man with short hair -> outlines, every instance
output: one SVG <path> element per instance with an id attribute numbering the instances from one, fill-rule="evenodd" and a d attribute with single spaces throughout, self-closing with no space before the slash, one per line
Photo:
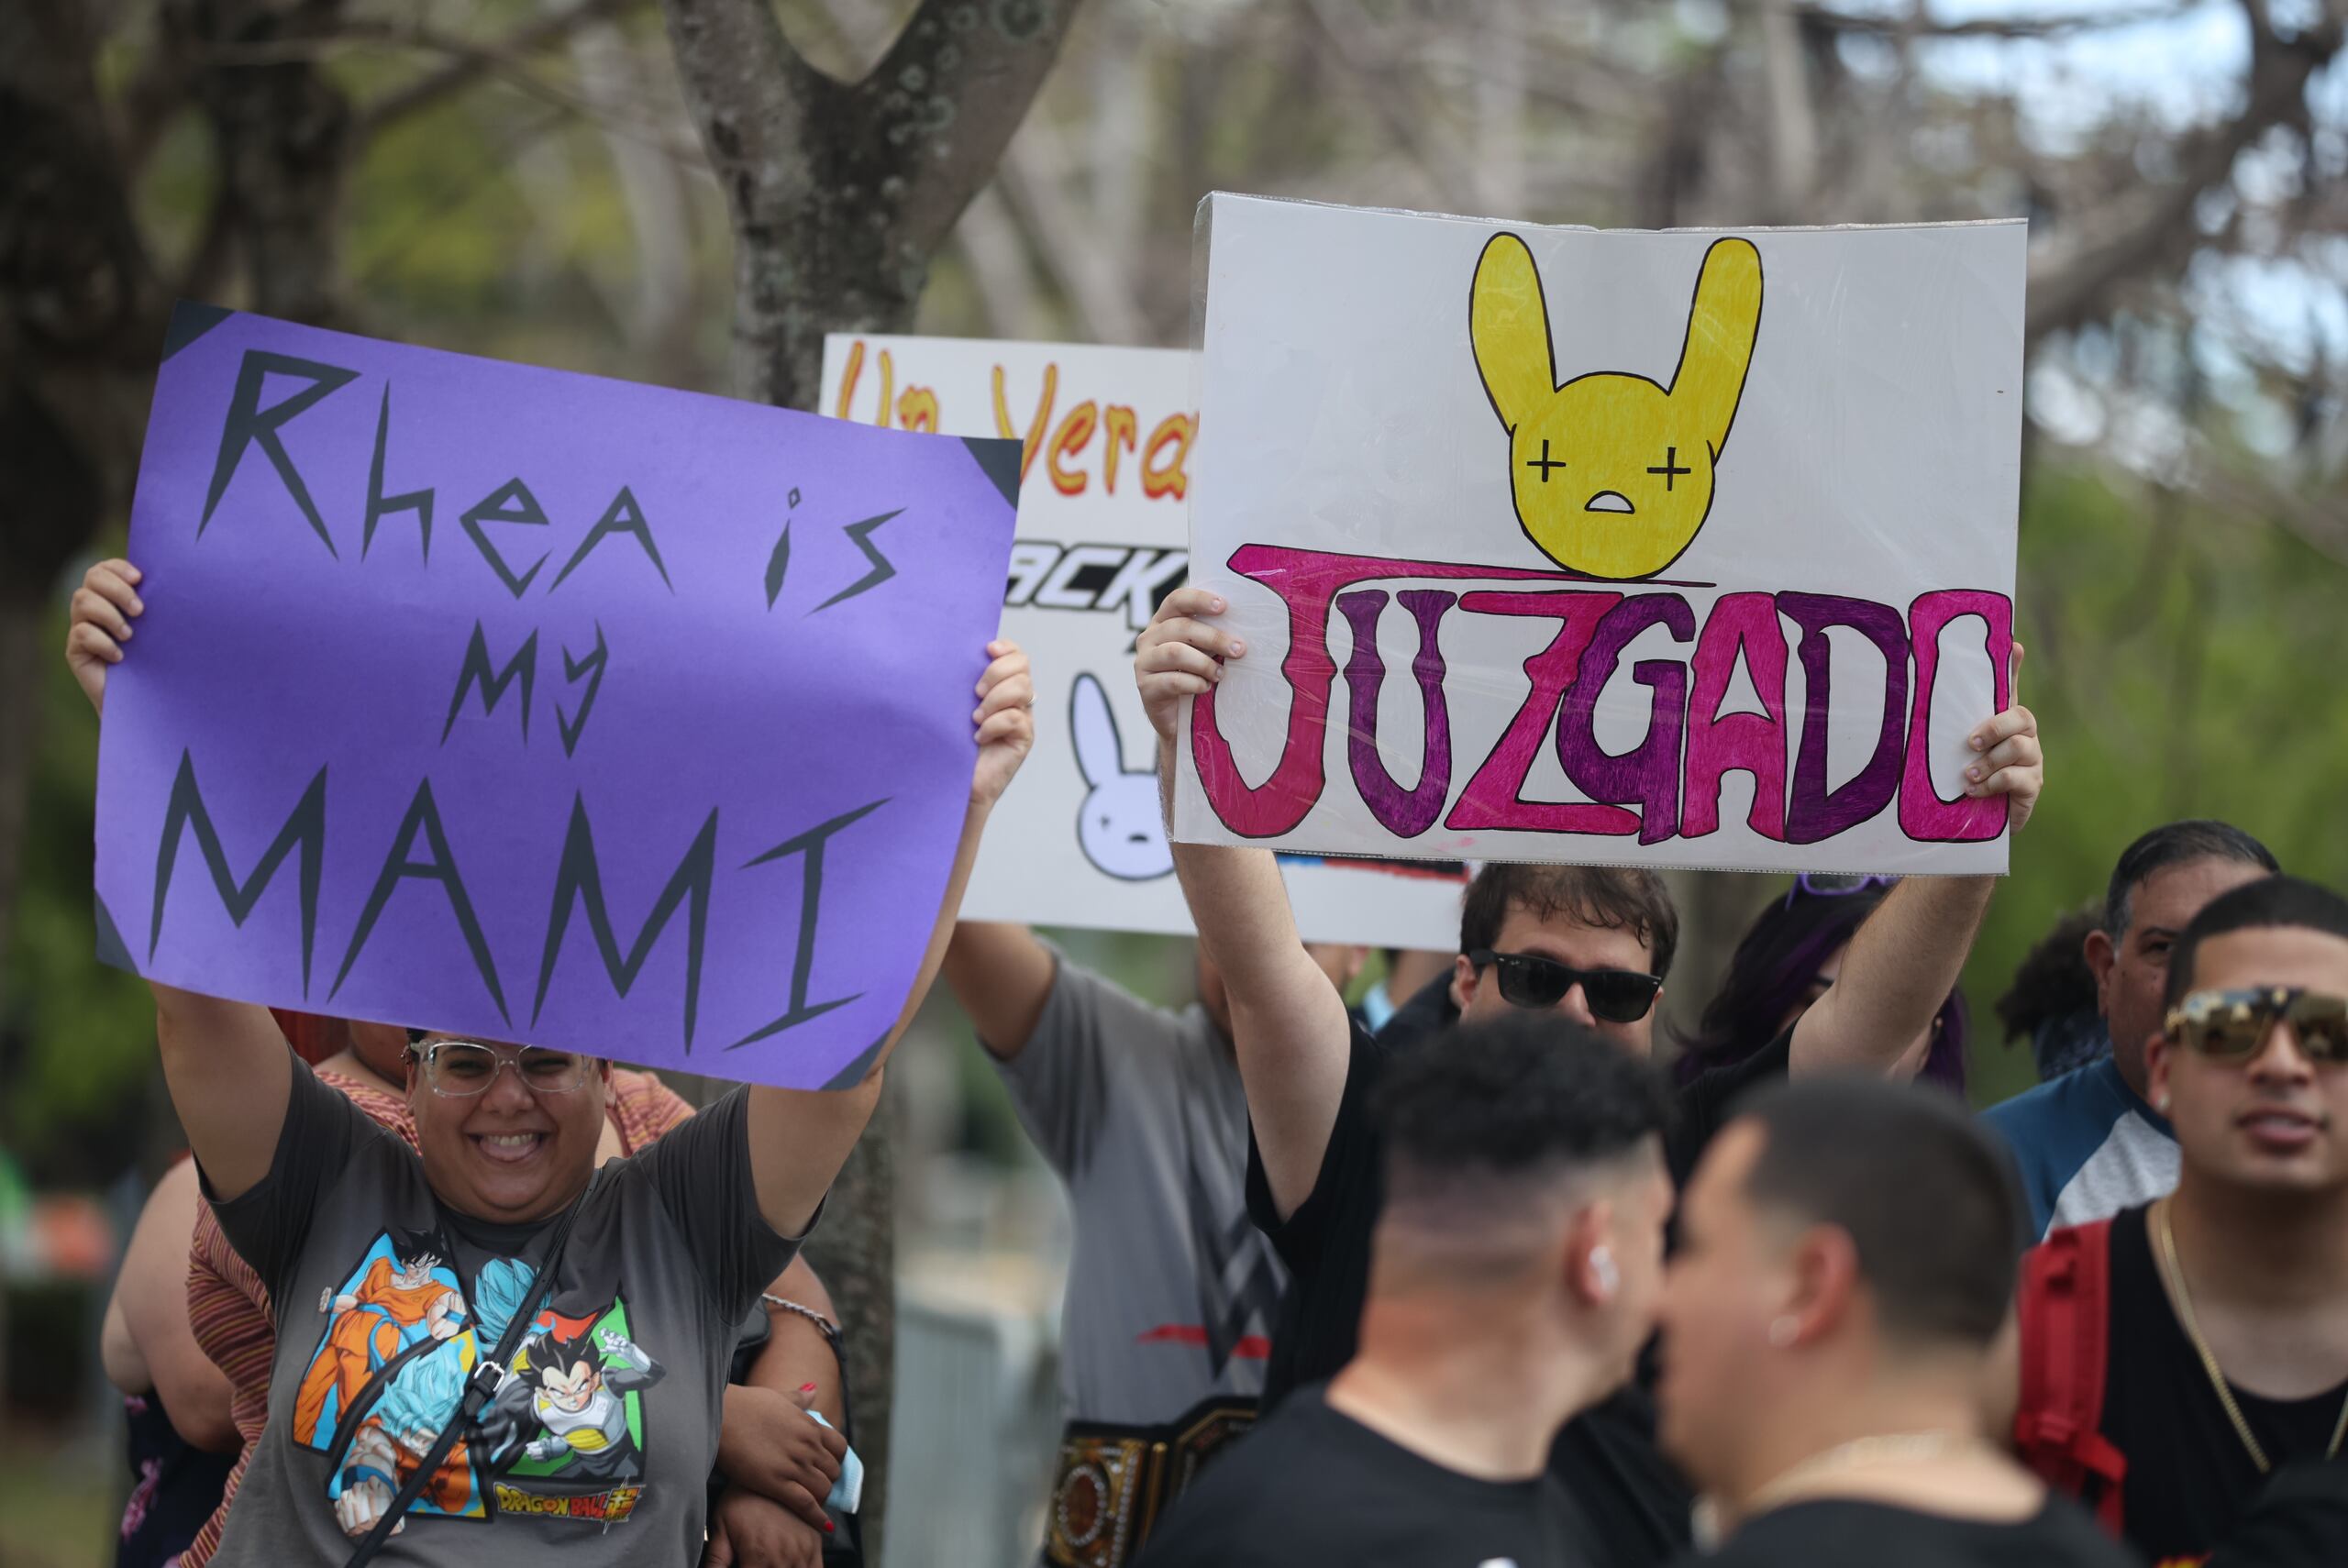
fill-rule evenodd
<path id="1" fill-rule="evenodd" d="M 1681 1205 L 1679 1240 L 1663 1297 L 1660 1398 L 1663 1443 L 1705 1494 L 1721 1568 L 2128 1568 L 2126 1553 L 1989 1440 L 1978 1394 L 2011 1295 L 2022 1209 L 2004 1152 L 1950 1099 L 1923 1088 L 1841 1076 L 1780 1085 L 1746 1101 L 1704 1157 Z"/>
<path id="2" fill-rule="evenodd" d="M 1382 1132 L 1387 1200 L 1377 1220 L 1372 1276 L 1357 1353 L 1326 1386 L 1300 1389 L 1183 1497 L 1143 1552 L 1145 1568 L 1280 1568 L 1301 1563 L 1408 1568 L 1442 1562 L 1551 1568 L 1597 1563 L 1573 1505 L 1544 1463 L 1560 1425 L 1629 1379 L 1662 1285 L 1662 1229 L 1673 1198 L 1660 1142 L 1669 1101 L 1653 1071 L 1586 1029 L 1519 1015 L 1458 1025 L 1438 1048 L 1407 1056 L 1380 1083 L 1372 1112 Z"/>
<path id="3" fill-rule="evenodd" d="M 2027 1091 L 1985 1113 L 2017 1154 L 2036 1236 L 2060 1226 L 2088 1223 L 2164 1196 L 2177 1180 L 2177 1145 L 2165 1119 L 2149 1103 L 2148 1045 L 2162 1032 L 2163 992 L 2177 935 L 2212 898 L 2280 869 L 2274 856 L 2252 835 L 2221 821 L 2190 820 L 2165 824 L 2140 836 L 2122 852 L 2112 873 L 2100 924 L 2084 938 L 2084 951 L 2111 1040 L 2110 1055 Z"/>
<path id="4" fill-rule="evenodd" d="M 2174 1126 L 2181 1164 L 2174 1193 L 2102 1221 L 2056 1231 L 2027 1257 L 2019 1300 L 2019 1365 L 2000 1385 L 2021 1402 L 2012 1429 L 2022 1456 L 2052 1484 L 2084 1499 L 2154 1563 L 2193 1563 L 2224 1545 L 2271 1474 L 2336 1459 L 2348 1434 L 2348 900 L 2311 883 L 2274 876 L 2212 899 L 2182 932 L 2167 967 L 2165 1031 L 2148 1050 L 2151 1099 Z M 2337 1505 L 2300 1519 L 2302 1540 L 2332 1527 L 2330 1543 L 2298 1559 L 2311 1565 L 2348 1561 Z"/>
<path id="5" fill-rule="evenodd" d="M 1366 1112 L 1370 1090 L 1395 1054 L 1431 1020 L 1488 1020 L 1523 1010 L 1591 1029 L 1641 1060 L 1650 1055 L 1652 1021 L 1678 939 L 1677 913 L 1652 871 L 1488 864 L 1465 899 L 1461 945 L 1447 988 L 1414 1000 L 1377 1037 L 1356 1028 L 1300 943 L 1273 855 L 1268 850 L 1174 844 L 1175 864 L 1204 946 L 1224 973 L 1251 1124 L 1249 1209 L 1289 1265 L 1293 1282 L 1274 1342 L 1266 1407 L 1296 1384 L 1329 1376 L 1351 1356 L 1368 1283 L 1370 1239 L 1381 1200 L 1378 1135 Z M 1889 1072 L 1932 1021 L 1958 977 L 1995 882 L 1992 877 L 1907 878 L 1855 934 L 1836 984 L 1771 1046 L 1684 1088 L 1669 1154 L 1675 1176 L 1685 1176 L 1736 1091 L 1774 1076 L 1842 1066 Z M 1684 1497 L 1657 1457 L 1636 1397 L 1568 1427 L 1556 1461 L 1615 1561 L 1652 1562 L 1685 1539 Z M 1169 596 L 1136 644 L 1136 681 L 1160 743 L 1161 784 L 1170 789 L 1172 748 L 1181 700 L 1212 689 L 1245 646 L 1205 620 L 1226 607 L 1212 591 L 1188 587 Z M 2043 762 L 2030 711 L 2015 706 L 1976 730 L 1968 794 L 2009 797 L 2013 828 L 2027 822 L 2043 783 Z"/>

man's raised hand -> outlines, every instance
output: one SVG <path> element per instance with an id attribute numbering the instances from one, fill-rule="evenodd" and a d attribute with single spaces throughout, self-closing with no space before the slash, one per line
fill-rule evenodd
<path id="1" fill-rule="evenodd" d="M 1982 798 L 2003 794 L 2010 797 L 2009 832 L 2019 833 L 2032 815 L 2044 783 L 2044 764 L 2034 714 L 2019 701 L 2019 674 L 2024 653 L 2021 644 L 2014 644 L 2011 668 L 2012 705 L 1974 731 L 1967 743 L 1978 755 L 1966 766 L 1965 795 Z"/>
<path id="2" fill-rule="evenodd" d="M 143 613 L 143 602 L 135 589 L 143 575 L 127 560 L 116 558 L 101 561 L 87 570 L 82 586 L 72 594 L 66 654 L 70 669 L 94 709 L 102 712 L 108 668 L 124 658 L 124 645 L 135 635 L 131 622 Z"/>
<path id="3" fill-rule="evenodd" d="M 1028 657 L 1015 643 L 1002 639 L 986 645 L 991 662 L 975 688 L 980 702 L 972 716 L 979 753 L 971 786 L 971 802 L 979 806 L 991 806 L 1000 797 L 1027 756 L 1034 741 L 1034 689 Z"/>
<path id="4" fill-rule="evenodd" d="M 1228 606 L 1223 598 L 1208 590 L 1188 586 L 1168 596 L 1136 643 L 1135 679 L 1148 718 L 1163 742 L 1170 746 L 1175 738 L 1181 699 L 1208 691 L 1223 679 L 1224 661 L 1244 657 L 1245 641 L 1199 620 L 1200 616 L 1222 613 Z"/>

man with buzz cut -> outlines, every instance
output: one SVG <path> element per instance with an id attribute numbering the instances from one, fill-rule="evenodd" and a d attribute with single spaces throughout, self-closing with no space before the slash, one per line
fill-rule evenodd
<path id="1" fill-rule="evenodd" d="M 1589 1030 L 1521 1014 L 1457 1025 L 1433 1048 L 1406 1056 L 1379 1086 L 1372 1113 L 1382 1132 L 1386 1201 L 1377 1221 L 1372 1274 L 1356 1353 L 1326 1384 L 1299 1389 L 1184 1496 L 1144 1551 L 1141 1568 L 1287 1568 L 1290 1563 L 1405 1568 L 1448 1562 L 1571 1568 L 1600 1564 L 1578 1510 L 1545 1464 L 1558 1428 L 1629 1380 L 1662 1283 L 1663 1227 L 1673 1198 L 1662 1145 L 1669 1099 L 1654 1072 Z"/>

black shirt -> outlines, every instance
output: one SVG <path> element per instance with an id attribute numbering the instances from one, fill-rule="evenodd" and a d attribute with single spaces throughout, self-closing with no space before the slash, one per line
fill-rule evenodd
<path id="1" fill-rule="evenodd" d="M 1529 1568 L 1602 1568 L 1565 1493 L 1550 1476 L 1496 1483 L 1468 1476 L 1431 1462 L 1329 1407 L 1319 1386 L 1301 1390 L 1224 1453 L 1180 1497 L 1149 1538 L 1135 1568 L 1297 1568 L 1301 1565 L 1360 1568 L 1476 1568 L 1497 1562 Z"/>
<path id="2" fill-rule="evenodd" d="M 1412 999 L 1377 1036 L 1355 1026 L 1347 1077 L 1313 1188 L 1284 1220 L 1273 1199 L 1251 1125 L 1246 1195 L 1250 1217 L 1272 1242 L 1291 1273 L 1291 1286 L 1280 1304 L 1267 1370 L 1266 1408 L 1301 1383 L 1325 1380 L 1351 1359 L 1367 1290 L 1371 1236 L 1383 1202 L 1379 1143 L 1367 1110 L 1371 1093 L 1387 1063 L 1400 1051 L 1411 1049 L 1457 1017 L 1447 998 L 1448 979 L 1438 979 Z M 1666 1146 L 1675 1181 L 1683 1185 L 1702 1152 L 1745 1090 L 1788 1074 L 1792 1033 L 1789 1029 L 1746 1060 L 1705 1073 L 1678 1091 L 1678 1115 Z"/>
<path id="3" fill-rule="evenodd" d="M 2208 1568 L 2338 1568 L 2348 1562 L 2348 1456 L 2323 1462 L 2304 1461 L 2281 1466 L 2208 1560 Z"/>
<path id="4" fill-rule="evenodd" d="M 2154 1562 L 2198 1562 L 2235 1529 L 2265 1483 L 2229 1419 L 2160 1285 L 2148 1238 L 2145 1208 L 2121 1211 L 2110 1222 L 2108 1375 L 2100 1430 L 2126 1459 L 2122 1523 L 2128 1538 Z M 2233 1387 L 2234 1400 L 2269 1461 L 2276 1466 L 2322 1459 L 2348 1397 L 2348 1383 L 2309 1398 L 2276 1401 Z"/>
<path id="5" fill-rule="evenodd" d="M 1291 1284 L 1279 1309 L 1263 1404 L 1269 1410 L 1290 1388 L 1333 1376 L 1353 1355 L 1367 1290 L 1372 1233 L 1383 1201 L 1379 1142 L 1367 1111 L 1369 1096 L 1387 1063 L 1456 1019 L 1443 978 L 1422 989 L 1375 1037 L 1356 1027 L 1346 1084 L 1313 1189 L 1286 1220 L 1279 1218 L 1251 1130 L 1247 1194 L 1249 1212 L 1290 1270 Z M 1609 1562 L 1628 1568 L 1660 1562 L 1688 1542 L 1690 1494 L 1655 1446 L 1653 1407 L 1642 1388 L 1625 1389 L 1566 1427 L 1552 1452 L 1551 1467 L 1588 1518 Z M 1707 1073 L 1678 1091 L 1678 1117 L 1667 1147 L 1675 1178 L 1682 1182 L 1741 1093 L 1753 1085 L 1785 1076 L 1789 1060 L 1789 1030 L 1746 1061 Z"/>
<path id="6" fill-rule="evenodd" d="M 1714 1556 L 1686 1558 L 1682 1568 L 2138 1568 L 2125 1549 L 2102 1533 L 2086 1514 L 2066 1499 L 2051 1496 L 2045 1508 L 2030 1519 L 2008 1524 L 1963 1519 L 1874 1502 L 1843 1499 L 1821 1499 L 1788 1504 L 1746 1522 Z"/>
<path id="7" fill-rule="evenodd" d="M 126 1434 L 132 1485 L 122 1519 L 115 1568 L 161 1568 L 175 1562 L 220 1504 L 236 1454 L 207 1452 L 186 1442 L 171 1424 L 159 1390 L 125 1397 Z"/>

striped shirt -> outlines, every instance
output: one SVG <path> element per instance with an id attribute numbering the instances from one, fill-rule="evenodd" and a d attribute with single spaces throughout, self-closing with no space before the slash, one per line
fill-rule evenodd
<path id="1" fill-rule="evenodd" d="M 207 1202 L 199 1205 L 192 1241 L 187 1290 L 191 1327 L 198 1344 L 231 1382 L 231 1414 L 241 1445 L 219 1506 L 179 1558 L 180 1568 L 204 1568 L 218 1547 L 227 1518 L 266 1422 L 275 1335 L 274 1320 L 266 1286 L 229 1243 Z M 634 1154 L 692 1116 L 693 1108 L 650 1074 L 615 1067 L 612 1071 L 608 1113 L 624 1154 Z M 348 1097 L 367 1117 L 415 1145 L 414 1119 L 405 1099 L 345 1074 L 320 1070 L 317 1079 Z"/>

